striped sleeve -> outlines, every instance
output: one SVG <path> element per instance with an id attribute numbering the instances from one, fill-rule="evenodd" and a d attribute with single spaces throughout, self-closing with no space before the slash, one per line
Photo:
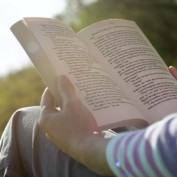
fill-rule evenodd
<path id="1" fill-rule="evenodd" d="M 145 129 L 134 131 L 122 133 L 115 137 L 111 139 L 111 140 L 108 144 L 106 151 L 106 155 L 109 166 L 117 177 L 176 177 L 177 175 L 177 114 L 173 114 L 158 122 L 152 125 Z"/>

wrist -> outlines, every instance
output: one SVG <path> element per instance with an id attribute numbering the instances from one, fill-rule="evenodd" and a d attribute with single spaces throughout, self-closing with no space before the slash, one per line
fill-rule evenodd
<path id="1" fill-rule="evenodd" d="M 103 175 L 109 175 L 109 176 L 113 175 L 113 174 L 108 165 L 106 158 L 106 148 L 108 143 L 110 139 L 104 138 L 103 136 L 97 135 L 90 135 L 85 137 L 81 140 L 81 141 L 77 146 L 77 152 L 78 152 L 75 159 L 77 160 L 91 170 L 98 174 Z"/>

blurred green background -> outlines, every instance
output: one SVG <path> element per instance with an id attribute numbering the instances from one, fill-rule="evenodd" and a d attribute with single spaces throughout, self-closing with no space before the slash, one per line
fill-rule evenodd
<path id="1" fill-rule="evenodd" d="M 133 20 L 139 25 L 142 30 L 146 35 L 162 57 L 167 65 L 173 65 L 177 67 L 177 0 L 67 0 L 67 5 L 63 13 L 53 17 L 59 19 L 63 21 L 67 24 L 71 25 L 76 32 L 90 24 L 104 19 L 113 18 L 120 18 Z M 45 87 L 43 83 L 39 77 L 36 71 L 33 67 L 29 66 L 24 68 L 18 72 L 9 74 L 4 77 L 0 78 L 0 137 L 4 128 L 12 113 L 17 109 L 22 107 L 35 105 L 39 105 L 41 95 Z"/>

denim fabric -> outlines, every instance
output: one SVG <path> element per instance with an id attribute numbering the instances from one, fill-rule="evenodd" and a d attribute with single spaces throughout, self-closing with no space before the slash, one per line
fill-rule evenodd
<path id="1" fill-rule="evenodd" d="M 21 109 L 17 111 L 13 114 L 6 127 L 3 133 L 0 143 L 0 177 L 100 177 L 92 172 L 82 165 L 78 163 L 65 154 L 61 151 L 52 143 L 47 139 L 44 133 L 38 126 L 37 121 L 39 117 L 40 111 L 40 107 L 36 106 L 37 107 L 30 107 Z M 62 138 L 67 138 L 66 136 Z"/>

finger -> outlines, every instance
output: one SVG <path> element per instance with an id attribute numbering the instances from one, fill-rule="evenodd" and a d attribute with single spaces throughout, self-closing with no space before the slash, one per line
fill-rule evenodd
<path id="1" fill-rule="evenodd" d="M 58 111 L 55 107 L 55 101 L 50 92 L 48 88 L 46 88 L 41 98 L 41 107 L 40 116 L 38 121 L 38 125 L 45 131 L 48 131 L 49 130 L 51 126 L 50 127 L 50 123 L 53 123 L 57 113 L 58 113 Z"/>
<path id="2" fill-rule="evenodd" d="M 60 94 L 63 102 L 64 102 L 75 97 L 76 96 L 75 94 L 75 90 L 73 84 L 71 82 L 66 76 L 63 75 L 59 76 L 59 77 L 57 81 L 57 87 Z"/>
<path id="3" fill-rule="evenodd" d="M 40 118 L 39 116 L 38 123 L 39 127 L 40 127 L 46 132 L 51 131 L 51 130 L 54 124 L 55 126 L 56 122 L 56 118 L 59 116 L 57 116 L 59 112 L 54 108 L 45 106 L 44 105 L 41 109 L 40 114 Z"/>
<path id="4" fill-rule="evenodd" d="M 40 103 L 41 107 L 45 106 L 48 107 L 55 107 L 55 101 L 48 88 L 46 88 L 43 93 L 41 98 L 41 102 Z"/>
<path id="5" fill-rule="evenodd" d="M 176 80 L 177 80 L 177 69 L 175 67 L 171 66 L 170 65 L 169 70 Z"/>

